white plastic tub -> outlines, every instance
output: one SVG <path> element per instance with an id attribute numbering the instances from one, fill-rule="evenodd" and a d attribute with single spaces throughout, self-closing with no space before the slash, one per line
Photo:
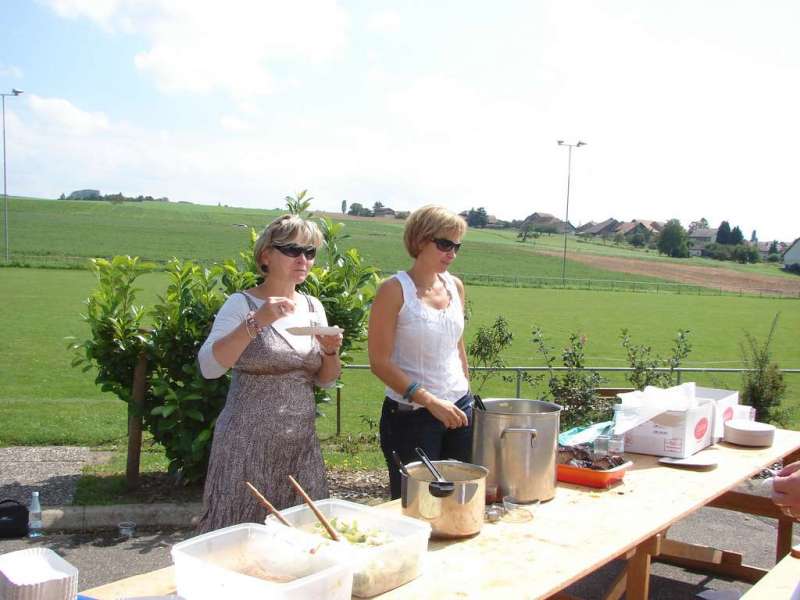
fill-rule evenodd
<path id="1" fill-rule="evenodd" d="M 218 600 L 222 598 L 257 598 L 261 600 L 312 600 L 321 599 L 348 600 L 351 596 L 353 566 L 349 556 L 317 553 L 318 541 L 300 531 L 284 527 L 280 529 L 258 524 L 240 524 L 204 534 L 175 545 L 172 550 L 178 594 L 187 600 Z"/>
<path id="2" fill-rule="evenodd" d="M 363 547 L 345 542 L 330 542 L 319 552 L 324 555 L 328 553 L 343 554 L 343 545 L 354 559 L 353 594 L 360 597 L 370 597 L 390 590 L 416 578 L 422 572 L 422 564 L 431 530 L 429 523 L 379 509 L 339 499 L 324 499 L 314 502 L 327 519 L 334 517 L 341 520 L 357 521 L 360 530 L 379 529 L 388 532 L 393 539 L 381 546 Z M 311 527 L 318 520 L 305 504 L 280 511 L 285 519 L 295 527 Z M 269 527 L 287 529 L 270 514 L 265 521 Z M 319 535 L 307 534 L 319 540 Z"/>
<path id="3" fill-rule="evenodd" d="M 31 548 L 0 555 L 0 599 L 7 600 L 74 600 L 78 591 L 78 569 L 66 561 L 49 548 Z"/>

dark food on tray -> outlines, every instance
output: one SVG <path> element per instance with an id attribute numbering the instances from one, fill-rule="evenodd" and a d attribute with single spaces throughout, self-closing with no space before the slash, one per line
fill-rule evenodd
<path id="1" fill-rule="evenodd" d="M 573 446 L 565 446 L 558 444 L 557 463 L 595 470 L 607 470 L 623 464 L 627 461 L 623 456 L 611 454 L 600 456 L 595 456 L 591 444 L 580 444 Z"/>

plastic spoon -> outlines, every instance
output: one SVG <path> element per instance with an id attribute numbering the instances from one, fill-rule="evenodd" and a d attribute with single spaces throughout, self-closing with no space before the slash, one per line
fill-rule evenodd
<path id="1" fill-rule="evenodd" d="M 427 455 L 420 447 L 416 447 L 415 450 L 417 454 L 436 480 L 431 482 L 428 487 L 430 492 L 434 497 L 441 498 L 449 496 L 453 493 L 455 487 L 453 482 L 445 480 L 441 474 L 435 466 L 430 460 Z"/>

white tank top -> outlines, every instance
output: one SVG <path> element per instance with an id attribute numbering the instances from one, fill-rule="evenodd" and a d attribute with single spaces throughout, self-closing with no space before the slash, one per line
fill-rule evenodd
<path id="1" fill-rule="evenodd" d="M 463 371 L 458 345 L 464 330 L 464 310 L 453 278 L 447 271 L 439 275 L 450 297 L 450 304 L 444 309 L 438 310 L 425 304 L 418 298 L 415 284 L 406 272 L 399 272 L 394 276 L 402 286 L 403 304 L 398 314 L 392 360 L 413 382 L 418 382 L 431 393 L 443 400 L 455 402 L 468 392 L 468 382 Z M 385 391 L 386 396 L 398 402 L 406 403 L 401 394 L 387 387 Z"/>

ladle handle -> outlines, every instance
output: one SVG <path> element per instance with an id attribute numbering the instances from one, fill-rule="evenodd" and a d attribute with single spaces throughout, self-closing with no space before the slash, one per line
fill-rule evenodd
<path id="1" fill-rule="evenodd" d="M 391 456 L 396 465 L 400 471 L 402 473 L 408 477 L 409 475 L 406 467 L 395 450 L 392 450 Z"/>
<path id="2" fill-rule="evenodd" d="M 442 482 L 446 482 L 446 481 L 438 470 L 430 460 L 426 453 L 420 447 L 416 447 L 415 451 L 425 465 L 436 479 L 437 481 Z"/>

